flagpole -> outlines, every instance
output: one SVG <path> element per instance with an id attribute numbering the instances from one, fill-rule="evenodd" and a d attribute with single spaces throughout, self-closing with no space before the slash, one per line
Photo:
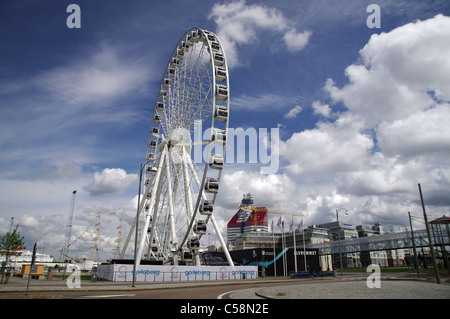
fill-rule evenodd
<path id="1" fill-rule="evenodd" d="M 274 267 L 274 271 L 275 277 L 277 276 L 276 267 L 276 253 L 275 248 L 274 231 L 274 224 L 272 219 L 272 226 L 273 248 Z"/>
<path id="2" fill-rule="evenodd" d="M 285 278 L 286 276 L 286 253 L 285 255 L 284 250 L 286 247 L 285 235 L 284 230 L 284 222 L 283 220 L 282 237 L 282 242 L 284 243 L 283 254 L 283 274 Z"/>
<path id="3" fill-rule="evenodd" d="M 304 229 L 302 226 L 302 231 L 303 243 L 304 253 L 304 257 L 305 273 L 307 270 L 306 255 L 305 239 Z"/>
<path id="4" fill-rule="evenodd" d="M 295 273 L 297 273 L 297 259 L 296 255 L 297 257 L 296 250 L 296 232 L 294 222 L 292 217 L 292 229 L 293 233 L 294 249 L 294 265 Z"/>

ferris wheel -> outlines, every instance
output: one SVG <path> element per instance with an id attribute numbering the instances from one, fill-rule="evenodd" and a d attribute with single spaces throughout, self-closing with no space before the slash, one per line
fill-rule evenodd
<path id="1" fill-rule="evenodd" d="M 200 265 L 199 253 L 201 237 L 210 232 L 209 227 L 212 225 L 225 253 L 228 263 L 232 266 L 232 261 L 214 216 L 214 206 L 218 191 L 224 162 L 230 105 L 229 90 L 229 74 L 224 51 L 217 35 L 209 31 L 196 28 L 186 31 L 173 50 L 161 81 L 153 111 L 147 147 L 143 181 L 144 185 L 143 197 L 139 204 L 141 231 L 136 259 L 139 264 L 141 259 L 155 260 L 177 265 L 179 261 Z M 193 138 L 199 126 L 207 128 L 200 141 Z M 194 161 L 193 149 L 200 150 L 201 160 Z"/>

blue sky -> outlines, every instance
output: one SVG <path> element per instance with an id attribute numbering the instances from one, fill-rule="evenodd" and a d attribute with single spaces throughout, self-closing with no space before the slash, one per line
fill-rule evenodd
<path id="1" fill-rule="evenodd" d="M 218 221 L 224 229 L 243 193 L 253 192 L 257 203 L 270 207 L 305 213 L 305 225 L 331 221 L 337 208 L 346 207 L 350 213 L 347 222 L 354 224 L 381 222 L 391 229 L 407 226 L 407 211 L 420 216 L 417 183 L 421 183 L 430 205 L 429 214 L 448 214 L 450 177 L 449 161 L 450 133 L 446 123 L 450 116 L 448 46 L 450 5 L 447 1 L 339 1 L 339 6 L 333 1 L 131 1 L 7 1 L 0 5 L 0 233 L 6 232 L 13 216 L 30 248 L 35 241 L 55 256 L 63 243 L 72 190 L 77 190 L 73 235 L 83 233 L 99 209 L 109 212 L 120 211 L 133 217 L 139 165 L 144 159 L 152 109 L 161 78 L 173 48 L 186 30 L 197 27 L 215 32 L 222 41 L 230 68 L 231 103 L 230 128 L 280 128 L 280 169 L 272 175 L 261 175 L 257 164 L 230 164 L 226 166 L 218 202 Z M 102 227 L 101 257 L 109 258 L 117 235 L 118 217 L 104 213 Z M 66 7 L 73 2 L 81 7 L 81 29 L 68 29 Z M 366 8 L 373 2 L 381 8 L 381 28 L 368 28 Z M 73 249 L 81 256 L 90 256 L 93 235 L 91 229 Z M 127 234 L 130 220 L 125 217 L 122 234 Z"/>

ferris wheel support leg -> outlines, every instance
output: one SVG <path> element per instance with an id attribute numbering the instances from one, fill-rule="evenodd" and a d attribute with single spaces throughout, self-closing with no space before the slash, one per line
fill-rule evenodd
<path id="1" fill-rule="evenodd" d="M 119 259 L 123 259 L 124 257 L 124 255 L 128 248 L 128 246 L 135 229 L 136 223 L 137 213 L 136 215 L 131 226 L 130 230 L 128 234 L 121 252 L 119 256 Z"/>
<path id="2" fill-rule="evenodd" d="M 233 261 L 229 252 L 222 236 L 220 230 L 214 217 L 214 215 L 211 215 L 210 218 L 222 247 L 225 254 L 227 260 L 230 266 L 234 267 L 234 265 Z"/>
<path id="3" fill-rule="evenodd" d="M 173 250 L 177 250 L 178 246 L 178 242 L 176 234 L 175 222 L 174 217 L 173 199 L 172 186 L 173 186 L 169 160 L 166 160 L 166 173 L 168 184 L 168 189 L 167 187 L 168 195 L 169 216 L 170 222 L 170 231 L 171 239 Z M 173 257 L 174 261 L 178 262 L 176 255 L 177 254 L 173 254 Z"/>
<path id="4" fill-rule="evenodd" d="M 195 256 L 196 266 L 201 266 L 200 257 L 199 253 L 196 253 Z"/>
<path id="5" fill-rule="evenodd" d="M 151 211 L 155 210 L 155 205 L 156 191 L 158 188 L 160 182 L 161 172 L 162 165 L 165 159 L 165 156 L 161 156 L 160 162 L 159 162 L 155 180 L 155 184 L 153 185 L 150 204 L 149 206 L 150 208 L 149 212 L 146 217 L 144 226 L 136 258 L 137 260 L 135 261 L 136 265 L 136 269 L 139 267 L 142 256 L 143 251 L 145 244 L 145 236 L 147 236 L 147 231 L 149 224 L 151 215 Z M 166 149 L 162 150 L 165 154 Z"/>
<path id="6" fill-rule="evenodd" d="M 161 197 L 161 190 L 163 183 L 162 181 L 164 177 L 164 170 L 160 175 L 160 179 L 156 187 L 156 196 L 154 193 L 152 196 L 156 197 L 153 207 L 154 208 L 151 216 L 152 218 L 151 230 L 150 236 L 147 235 L 148 244 L 147 248 L 147 260 L 150 260 L 151 255 L 156 256 L 152 250 L 152 246 L 154 242 L 159 243 L 160 239 L 156 227 L 156 223 L 159 212 L 158 210 L 159 206 L 159 202 Z M 169 160 L 168 159 L 167 147 L 162 153 L 160 169 L 162 169 L 164 162 Z"/>
<path id="7" fill-rule="evenodd" d="M 156 227 L 155 229 L 155 224 L 157 219 L 159 204 L 162 183 L 160 182 L 159 181 L 157 188 L 154 205 L 152 224 L 151 227 L 152 231 L 149 236 L 147 235 L 148 244 L 147 249 L 147 260 L 150 260 L 151 255 L 155 255 L 154 254 L 152 250 L 152 246 L 154 241 L 159 242 L 158 233 Z M 164 175 L 162 171 L 161 176 L 161 180 L 163 175 Z M 167 158 L 164 159 L 167 160 Z"/>
<path id="8" fill-rule="evenodd" d="M 219 240 L 220 243 L 225 254 L 227 260 L 230 266 L 234 267 L 234 263 L 233 262 L 221 233 L 216 221 L 214 217 L 214 215 L 210 215 L 210 219 L 212 223 Z M 199 188 L 201 187 L 200 181 L 196 173 L 193 165 L 191 160 L 186 161 L 189 163 L 189 167 L 191 171 L 192 176 L 193 176 L 196 183 Z M 202 192 L 202 199 L 205 200 L 207 199 L 205 194 L 206 193 Z"/>
<path id="9" fill-rule="evenodd" d="M 126 252 L 128 248 L 128 246 L 132 236 L 135 232 L 137 221 L 136 221 L 138 214 L 135 215 L 135 216 L 129 232 L 126 239 L 119 258 L 123 259 Z M 149 189 L 148 187 L 144 192 L 144 193 L 141 200 L 138 204 L 137 210 L 138 210 L 140 214 L 148 193 Z"/>

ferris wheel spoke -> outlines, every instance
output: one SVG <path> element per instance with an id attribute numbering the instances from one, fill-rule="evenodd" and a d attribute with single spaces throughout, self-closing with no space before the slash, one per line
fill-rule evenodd
<path id="1" fill-rule="evenodd" d="M 171 244 L 175 249 L 176 251 L 178 245 L 178 241 L 176 235 L 175 221 L 174 217 L 173 196 L 173 192 L 172 194 L 173 187 L 171 170 L 170 163 L 169 159 L 166 163 L 167 185 L 167 192 L 169 215 L 170 227 L 170 232 L 171 236 L 170 236 L 172 244 Z"/>
<path id="2" fill-rule="evenodd" d="M 155 179 L 155 184 L 153 185 L 150 199 L 150 203 L 149 205 L 150 209 L 148 213 L 145 217 L 145 222 L 141 237 L 140 244 L 138 250 L 136 264 L 139 265 L 141 260 L 144 247 L 145 240 L 147 235 L 147 232 L 152 214 L 152 209 L 156 213 L 155 200 L 156 196 L 156 192 L 159 187 L 159 184 L 161 175 L 161 171 L 162 165 L 165 159 L 164 154 L 166 150 L 165 146 L 162 155 L 159 162 L 158 168 Z M 152 239 L 153 236 L 150 236 L 150 244 Z M 153 218 L 153 224 L 156 219 L 157 218 Z M 149 190 L 147 188 L 147 195 Z"/>

